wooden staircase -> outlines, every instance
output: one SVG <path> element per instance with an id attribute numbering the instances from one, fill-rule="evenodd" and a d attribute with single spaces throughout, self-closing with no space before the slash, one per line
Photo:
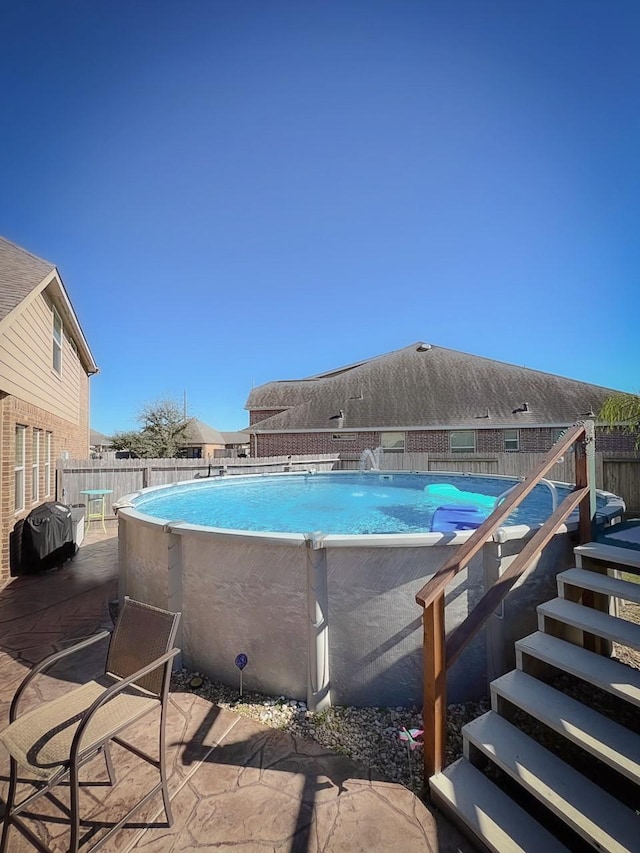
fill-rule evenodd
<path id="1" fill-rule="evenodd" d="M 640 585 L 617 578 L 619 568 L 640 574 L 640 552 L 591 542 L 575 549 L 577 566 L 558 574 L 558 597 L 537 607 L 539 631 L 516 642 L 516 669 L 491 682 L 491 711 L 463 727 L 463 757 L 430 779 L 431 798 L 473 837 L 480 848 L 503 853 L 518 851 L 549 853 L 561 850 L 640 851 L 640 672 L 608 656 L 612 642 L 640 651 L 640 626 L 617 616 L 621 600 L 640 604 Z"/>

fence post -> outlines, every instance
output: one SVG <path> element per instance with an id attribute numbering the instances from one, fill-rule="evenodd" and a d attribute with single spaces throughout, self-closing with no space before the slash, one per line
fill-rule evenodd
<path id="1" fill-rule="evenodd" d="M 441 771 L 444 763 L 446 739 L 446 671 L 445 648 L 445 596 L 442 592 L 436 599 L 424 609 L 423 620 L 424 637 L 423 644 L 423 682 L 424 699 L 423 703 L 424 785 L 426 790 L 430 776 Z"/>
<path id="2" fill-rule="evenodd" d="M 593 539 L 596 513 L 595 474 L 595 429 L 594 420 L 590 419 L 584 421 L 585 436 L 575 444 L 575 471 L 576 487 L 589 486 L 589 495 L 579 504 L 579 544 L 585 544 Z"/>
<path id="3" fill-rule="evenodd" d="M 151 467 L 144 467 L 142 470 L 142 489 L 149 487 L 151 484 Z"/>

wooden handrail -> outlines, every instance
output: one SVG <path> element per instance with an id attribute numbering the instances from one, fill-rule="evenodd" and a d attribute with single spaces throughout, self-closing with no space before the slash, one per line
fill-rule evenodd
<path id="1" fill-rule="evenodd" d="M 578 505 L 589 493 L 588 486 L 572 491 L 538 530 L 504 572 L 484 595 L 464 621 L 453 631 L 446 643 L 446 664 L 449 668 L 457 659 L 467 644 L 501 603 L 511 588 L 527 569 L 532 560 L 536 558 L 552 538 L 558 528 Z"/>
<path id="2" fill-rule="evenodd" d="M 505 499 L 488 517 L 469 539 L 457 549 L 438 571 L 422 588 L 416 595 L 416 602 L 425 609 L 440 595 L 444 592 L 449 583 L 461 569 L 465 567 L 482 548 L 486 542 L 519 504 L 535 487 L 556 462 L 558 458 L 566 452 L 585 431 L 584 424 L 578 423 L 572 427 L 556 442 L 551 451 L 530 473 L 524 480 L 509 493 Z"/>
<path id="3" fill-rule="evenodd" d="M 446 682 L 447 670 L 500 604 L 517 580 L 541 552 L 577 505 L 580 509 L 579 538 L 581 543 L 589 540 L 595 507 L 592 476 L 587 458 L 587 445 L 594 439 L 592 425 L 577 423 L 566 431 L 554 445 L 551 451 L 505 499 L 457 551 L 448 558 L 438 572 L 427 582 L 416 596 L 416 601 L 424 608 L 423 619 L 424 642 L 423 654 L 424 701 L 423 705 L 424 781 L 441 770 L 444 762 L 446 739 Z M 467 617 L 445 642 L 445 591 L 448 584 L 462 568 L 466 567 L 513 510 L 534 488 L 564 453 L 575 444 L 576 461 L 576 486 L 534 534 L 521 551 Z"/>

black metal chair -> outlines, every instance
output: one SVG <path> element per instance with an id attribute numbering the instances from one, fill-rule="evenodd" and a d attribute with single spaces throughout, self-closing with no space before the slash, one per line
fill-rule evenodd
<path id="1" fill-rule="evenodd" d="M 0 735 L 0 740 L 8 750 L 11 758 L 9 789 L 0 845 L 0 853 L 7 853 L 10 827 L 15 826 L 37 849 L 49 853 L 48 849 L 20 816 L 36 800 L 64 781 L 69 781 L 70 797 L 70 853 L 77 853 L 80 843 L 79 786 L 79 769 L 100 754 L 104 754 L 110 784 L 116 783 L 109 748 L 112 741 L 159 769 L 160 780 L 127 814 L 88 850 L 97 850 L 144 805 L 161 790 L 168 824 L 172 823 L 165 762 L 165 736 L 166 710 L 172 662 L 179 650 L 173 647 L 180 615 L 126 598 L 110 640 L 104 675 L 38 707 L 18 717 L 18 705 L 25 690 L 34 677 L 62 658 L 87 647 L 110 634 L 104 631 L 50 656 L 32 669 L 15 692 L 10 711 L 10 724 Z M 159 707 L 159 754 L 157 760 L 119 736 L 126 728 Z M 37 790 L 15 805 L 18 767 L 28 771 L 30 780 Z"/>

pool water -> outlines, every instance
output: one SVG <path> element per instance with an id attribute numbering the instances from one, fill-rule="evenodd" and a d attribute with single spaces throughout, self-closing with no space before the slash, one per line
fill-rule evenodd
<path id="1" fill-rule="evenodd" d="M 155 490 L 133 499 L 134 509 L 167 522 L 179 520 L 198 525 L 236 530 L 300 533 L 320 531 L 329 534 L 429 533 L 433 514 L 440 505 L 456 502 L 478 506 L 486 516 L 491 512 L 496 498 L 519 481 L 455 475 L 359 473 L 270 475 L 213 479 Z M 540 484 L 509 518 L 508 524 L 541 524 L 552 511 L 551 490 Z M 570 491 L 569 487 L 557 486 L 559 502 Z M 442 489 L 435 487 L 444 483 L 452 488 Z"/>

